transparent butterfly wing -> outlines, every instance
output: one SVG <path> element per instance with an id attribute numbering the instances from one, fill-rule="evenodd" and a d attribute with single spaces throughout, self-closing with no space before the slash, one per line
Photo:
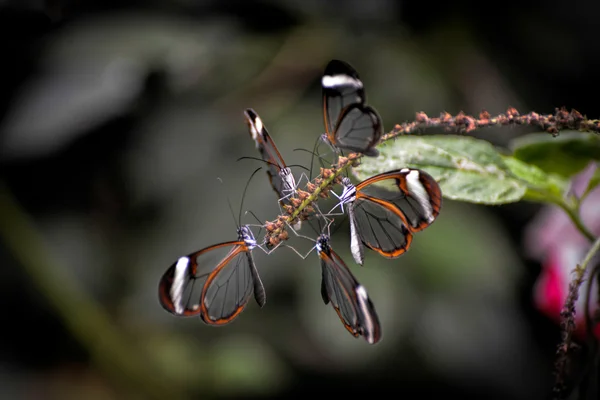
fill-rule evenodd
<path id="1" fill-rule="evenodd" d="M 286 165 L 274 142 L 270 136 L 264 124 L 258 115 L 254 110 L 249 108 L 245 110 L 246 121 L 251 135 L 262 158 L 267 163 L 267 174 L 271 185 L 280 200 L 285 197 L 281 202 L 286 203 L 290 201 L 288 196 L 295 188 L 295 181 L 290 169 Z"/>
<path id="2" fill-rule="evenodd" d="M 333 60 L 328 63 L 325 69 L 322 79 L 322 89 L 325 124 L 326 130 L 332 140 L 335 127 L 343 109 L 354 104 L 364 104 L 366 100 L 365 93 L 362 82 L 357 72 L 348 64 L 339 60 Z"/>
<path id="3" fill-rule="evenodd" d="M 421 231 L 433 223 L 439 214 L 442 203 L 442 196 L 440 187 L 433 177 L 424 171 L 415 169 L 405 169 L 391 171 L 374 176 L 362 182 L 356 186 L 358 196 L 374 198 L 384 201 L 388 206 L 392 206 L 402 214 L 411 232 Z"/>
<path id="4" fill-rule="evenodd" d="M 412 234 L 407 226 L 407 222 L 399 212 L 376 198 L 365 196 L 358 193 L 355 201 L 348 205 L 348 212 L 351 224 L 354 224 L 355 228 L 351 230 L 351 249 L 356 262 L 362 265 L 364 256 L 362 253 L 357 253 L 355 249 L 363 245 L 387 258 L 394 258 L 398 257 L 408 250 L 412 242 Z"/>
<path id="5" fill-rule="evenodd" d="M 265 291 L 257 271 L 250 251 L 243 241 L 236 241 L 211 246 L 181 258 L 166 271 L 159 284 L 159 299 L 164 309 L 177 316 L 192 316 L 199 315 L 206 324 L 221 325 L 232 321 L 244 308 L 253 294 L 258 304 L 262 307 L 265 302 Z M 227 254 L 218 261 L 207 261 L 214 258 L 223 250 L 227 250 Z"/>
<path id="6" fill-rule="evenodd" d="M 378 142 L 382 134 L 382 126 L 381 119 L 374 109 L 365 105 L 366 97 L 362 81 L 355 70 L 348 64 L 339 60 L 332 60 L 326 67 L 322 79 L 323 113 L 327 139 L 332 146 L 362 153 L 369 156 L 378 156 L 378 151 L 373 148 Z"/>
<path id="7" fill-rule="evenodd" d="M 381 330 L 379 320 L 376 311 L 365 290 L 357 281 L 341 258 L 333 250 L 329 249 L 320 253 L 322 272 L 322 282 L 321 291 L 325 304 L 331 303 L 345 328 L 355 337 L 362 336 L 370 343 L 377 343 L 381 337 Z"/>
<path id="8" fill-rule="evenodd" d="M 214 270 L 207 278 L 201 294 L 201 317 L 207 324 L 221 325 L 229 323 L 243 311 L 253 293 L 258 304 L 262 307 L 265 303 L 265 293 L 263 285 L 258 275 L 252 256 L 250 252 L 240 249 L 229 254 Z"/>

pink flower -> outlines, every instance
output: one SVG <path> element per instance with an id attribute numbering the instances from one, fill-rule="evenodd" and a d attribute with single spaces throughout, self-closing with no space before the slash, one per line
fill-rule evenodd
<path id="1" fill-rule="evenodd" d="M 542 270 L 534 289 L 534 303 L 539 310 L 558 322 L 560 321 L 560 313 L 568 294 L 569 284 L 573 277 L 572 273 L 577 264 L 583 260 L 591 245 L 590 241 L 581 234 L 564 211 L 556 206 L 547 206 L 537 215 L 527 229 L 525 235 L 525 245 L 528 255 L 542 263 Z M 582 221 L 594 235 L 600 235 L 600 186 L 598 186 L 581 202 L 580 213 Z M 585 305 L 588 282 L 586 279 L 580 288 L 579 296 L 576 305 L 576 334 L 583 338 L 585 334 Z M 583 171 L 574 177 L 570 191 L 579 197 L 585 190 L 596 168 L 593 162 Z M 590 310 L 592 314 L 598 309 L 598 283 L 594 281 L 590 301 Z M 593 332 L 600 338 L 600 324 L 596 324 Z M 594 265 L 593 261 L 588 267 L 588 274 Z"/>

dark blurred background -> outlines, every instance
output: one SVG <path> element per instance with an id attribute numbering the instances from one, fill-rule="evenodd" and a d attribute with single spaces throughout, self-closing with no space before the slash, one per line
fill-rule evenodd
<path id="1" fill-rule="evenodd" d="M 350 336 L 320 296 L 320 271 L 316 255 L 303 260 L 283 248 L 269 256 L 254 252 L 267 293 L 267 305 L 261 310 L 253 301 L 234 323 L 216 329 L 196 319 L 178 319 L 163 311 L 157 300 L 157 284 L 165 269 L 181 255 L 236 236 L 226 197 L 238 208 L 242 189 L 257 161 L 235 161 L 241 156 L 258 156 L 243 120 L 243 108 L 252 107 L 260 114 L 288 164 L 309 165 L 311 156 L 294 148 L 310 148 L 323 129 L 319 80 L 325 64 L 334 57 L 348 61 L 360 72 L 371 105 L 379 110 L 387 130 L 421 111 L 436 117 L 441 111 L 497 114 L 512 106 L 523 112 L 553 113 L 555 107 L 574 108 L 596 119 L 600 115 L 598 70 L 600 63 L 597 17 L 600 3 L 590 1 L 452 2 L 375 0 L 371 1 L 207 1 L 195 0 L 141 1 L 0 0 L 0 164 L 4 233 L 0 247 L 0 299 L 3 309 L 0 343 L 0 398 L 46 399 L 257 398 L 327 394 L 353 396 L 392 394 L 400 398 L 455 395 L 465 399 L 548 399 L 553 383 L 552 366 L 559 334 L 557 325 L 534 308 L 531 291 L 542 266 L 525 255 L 522 233 L 540 206 L 528 203 L 488 207 L 445 201 L 440 217 L 432 227 L 416 236 L 411 252 L 393 262 L 369 253 L 362 269 L 352 263 L 345 228 L 334 236 L 333 245 L 371 295 L 382 322 L 384 341 L 374 346 Z M 263 175 L 254 179 L 244 205 L 264 221 L 277 215 L 275 197 Z M 500 146 L 531 129 L 504 128 L 474 133 Z"/>

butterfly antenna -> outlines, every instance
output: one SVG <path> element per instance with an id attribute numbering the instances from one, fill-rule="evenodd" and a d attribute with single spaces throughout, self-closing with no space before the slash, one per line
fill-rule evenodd
<path id="1" fill-rule="evenodd" d="M 247 212 L 251 214 L 256 220 L 259 224 L 263 224 L 263 222 L 257 217 L 253 211 L 249 210 Z"/>
<path id="2" fill-rule="evenodd" d="M 249 210 L 244 214 L 249 213 L 256 219 L 256 220 L 260 226 L 260 229 L 258 230 L 257 237 L 261 233 L 263 226 L 264 223 L 257 217 L 253 211 Z"/>
<path id="3" fill-rule="evenodd" d="M 268 164 L 273 165 L 278 167 L 278 165 L 270 161 L 255 157 L 249 156 L 244 156 L 239 158 L 235 161 L 239 161 L 245 159 L 249 159 L 258 161 L 263 162 Z"/>
<path id="4" fill-rule="evenodd" d="M 325 162 L 327 161 L 323 156 L 319 155 L 319 154 L 304 148 L 295 148 L 297 149 L 293 149 L 293 151 L 303 151 L 308 153 L 312 155 L 314 157 L 312 158 L 311 159 L 311 163 L 313 163 L 315 157 L 319 158 L 321 160 L 319 161 Z"/>
<path id="5" fill-rule="evenodd" d="M 313 167 L 314 159 L 314 155 L 316 154 L 318 146 L 321 140 L 321 139 L 318 135 L 313 146 L 313 150 L 312 152 L 313 156 L 311 158 L 311 165 L 310 169 L 312 170 L 310 172 L 311 176 L 311 180 L 312 178 Z"/>
<path id="6" fill-rule="evenodd" d="M 326 162 L 326 161 L 323 157 L 322 158 L 318 152 L 318 147 L 322 140 L 321 141 L 321 137 L 317 137 L 313 148 L 313 156 L 314 157 L 316 154 L 319 159 L 321 167 L 324 167 L 324 165 Z M 312 164 L 314 160 L 314 158 L 313 158 L 311 160 L 311 167 L 312 169 Z"/>
<path id="7" fill-rule="evenodd" d="M 241 200 L 238 221 L 239 226 L 241 226 L 241 219 L 243 207 L 243 204 L 247 190 L 251 181 L 253 177 L 258 171 L 262 169 L 262 167 L 258 167 L 250 176 L 245 186 L 244 191 L 243 191 Z"/>
<path id="8" fill-rule="evenodd" d="M 297 167 L 302 168 L 307 171 L 309 171 L 309 169 L 302 165 L 296 164 L 292 164 L 294 165 L 288 165 L 288 167 Z"/>
<path id="9" fill-rule="evenodd" d="M 229 196 L 227 196 L 227 200 L 230 211 L 232 216 L 234 220 L 234 223 L 236 226 L 237 229 L 239 227 L 237 222 L 235 219 L 235 213 L 232 206 Z M 220 177 L 217 177 L 217 179 L 221 184 L 225 183 L 223 181 Z"/>

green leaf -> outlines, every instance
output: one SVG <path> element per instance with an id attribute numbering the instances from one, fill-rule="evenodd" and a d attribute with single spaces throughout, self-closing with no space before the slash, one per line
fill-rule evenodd
<path id="1" fill-rule="evenodd" d="M 527 191 L 528 184 L 514 175 L 505 163 L 503 158 L 491 143 L 471 137 L 454 135 L 439 135 L 435 136 L 403 136 L 379 146 L 380 157 L 363 157 L 359 166 L 353 170 L 358 179 L 365 179 L 373 175 L 390 170 L 407 167 L 422 169 L 432 175 L 439 183 L 445 198 L 467 202 L 492 205 L 516 202 L 522 199 Z"/>
<path id="2" fill-rule="evenodd" d="M 544 202 L 554 202 L 561 201 L 568 184 L 567 179 L 556 174 L 548 173 L 536 166 L 513 157 L 503 155 L 489 142 L 471 137 L 451 135 L 442 136 L 403 136 L 390 143 L 380 146 L 380 156 L 376 158 L 363 158 L 360 166 L 354 171 L 358 178 L 365 179 L 378 173 L 393 169 L 408 167 L 422 169 L 431 174 L 439 182 L 444 198 L 482 204 L 502 204 L 525 200 Z"/>
<path id="3" fill-rule="evenodd" d="M 503 158 L 506 166 L 509 168 L 513 175 L 523 181 L 527 184 L 527 190 L 524 197 L 525 200 L 549 202 L 562 199 L 568 185 L 568 180 L 560 176 L 546 173 L 536 166 L 522 161 L 513 157 L 505 156 Z"/>
<path id="4" fill-rule="evenodd" d="M 514 139 L 509 146 L 514 151 L 514 157 L 518 159 L 534 165 L 547 172 L 560 175 L 564 177 L 569 177 L 581 171 L 593 160 L 600 161 L 600 137 L 596 134 L 572 131 L 565 131 L 555 138 L 545 133 L 530 134 Z"/>

